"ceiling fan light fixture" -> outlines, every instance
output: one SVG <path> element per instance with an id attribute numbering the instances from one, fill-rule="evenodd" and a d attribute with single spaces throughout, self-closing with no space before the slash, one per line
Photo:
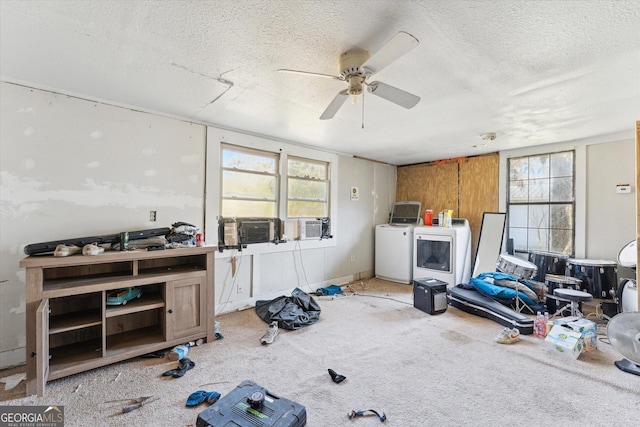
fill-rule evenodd
<path id="1" fill-rule="evenodd" d="M 348 91 L 349 95 L 356 96 L 362 94 L 363 89 L 362 88 L 365 78 L 366 77 L 358 75 L 355 75 L 348 77 L 349 88 Z"/>

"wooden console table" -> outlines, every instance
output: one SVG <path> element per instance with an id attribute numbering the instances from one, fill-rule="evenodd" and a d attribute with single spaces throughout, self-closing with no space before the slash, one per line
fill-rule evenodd
<path id="1" fill-rule="evenodd" d="M 43 395 L 46 382 L 201 338 L 206 338 L 209 343 L 215 340 L 214 329 L 215 288 L 214 283 L 214 256 L 217 246 L 199 247 L 153 251 L 139 250 L 122 252 L 108 251 L 96 256 L 73 255 L 68 257 L 30 256 L 20 261 L 20 267 L 26 269 L 26 333 L 27 395 Z M 134 286 L 142 291 L 141 296 L 122 305 L 106 305 L 107 296 L 110 291 Z"/>

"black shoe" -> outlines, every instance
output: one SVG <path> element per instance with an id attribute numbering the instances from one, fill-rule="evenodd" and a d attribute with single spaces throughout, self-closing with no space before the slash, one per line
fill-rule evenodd
<path id="1" fill-rule="evenodd" d="M 332 379 L 335 383 L 340 383 L 346 379 L 346 377 L 342 375 L 338 374 L 334 371 L 332 369 L 328 369 L 328 371 Z"/>
<path id="2" fill-rule="evenodd" d="M 178 378 L 184 376 L 187 371 L 191 369 L 195 366 L 195 362 L 191 361 L 189 358 L 185 358 L 180 361 L 177 369 L 170 370 L 163 373 L 162 376 L 173 376 L 174 378 Z"/>

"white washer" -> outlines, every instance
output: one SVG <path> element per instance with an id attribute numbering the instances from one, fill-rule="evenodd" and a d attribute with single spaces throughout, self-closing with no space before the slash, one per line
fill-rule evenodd
<path id="1" fill-rule="evenodd" d="M 413 232 L 416 225 L 421 223 L 421 203 L 412 201 L 394 203 L 389 224 L 382 224 L 375 227 L 375 277 L 404 284 L 412 284 Z"/>
<path id="2" fill-rule="evenodd" d="M 462 218 L 453 218 L 452 227 L 426 226 L 415 227 L 413 231 L 414 239 L 412 265 L 414 279 L 428 277 L 444 281 L 451 287 L 461 283 L 469 283 L 471 274 L 471 233 L 468 221 Z"/>

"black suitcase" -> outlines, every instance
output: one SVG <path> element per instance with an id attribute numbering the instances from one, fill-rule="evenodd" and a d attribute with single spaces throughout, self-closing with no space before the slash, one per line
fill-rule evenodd
<path id="1" fill-rule="evenodd" d="M 509 328 L 517 328 L 522 335 L 533 334 L 534 320 L 474 290 L 466 289 L 457 286 L 447 289 L 447 295 L 450 305 L 471 314 L 487 318 Z"/>
<path id="2" fill-rule="evenodd" d="M 233 390 L 221 398 L 210 407 L 199 414 L 196 423 L 196 427 L 253 427 L 257 426 L 266 427 L 300 427 L 306 425 L 306 410 L 304 406 L 273 394 L 264 388 L 249 380 L 245 380 Z"/>

